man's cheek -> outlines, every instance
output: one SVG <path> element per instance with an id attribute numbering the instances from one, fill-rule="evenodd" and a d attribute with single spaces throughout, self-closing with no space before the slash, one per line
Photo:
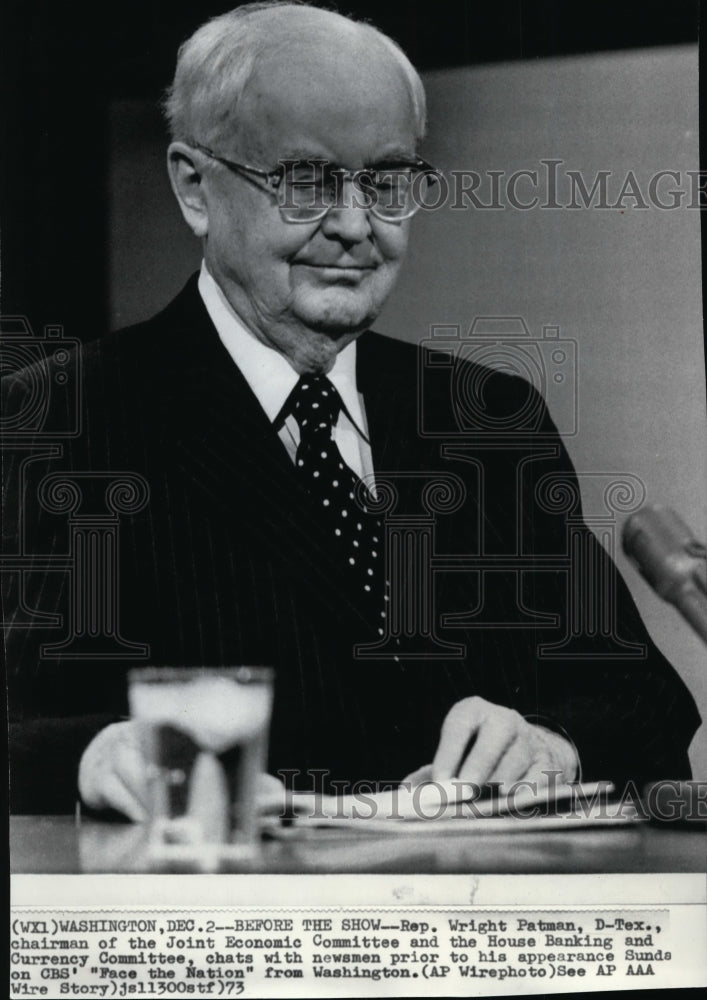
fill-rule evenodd
<path id="1" fill-rule="evenodd" d="M 378 241 L 380 249 L 385 259 L 399 266 L 406 253 L 409 241 L 410 225 L 409 219 L 398 224 L 390 223 L 386 224 L 387 228 L 378 234 Z"/>
<path id="2" fill-rule="evenodd" d="M 371 276 L 367 284 L 367 289 L 372 298 L 377 301 L 384 300 L 389 294 L 394 284 L 397 279 L 400 268 L 400 262 L 389 260 L 378 268 Z"/>

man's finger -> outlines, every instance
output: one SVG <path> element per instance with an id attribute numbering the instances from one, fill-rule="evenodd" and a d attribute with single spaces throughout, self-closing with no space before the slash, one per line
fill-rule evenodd
<path id="1" fill-rule="evenodd" d="M 482 785 L 488 781 L 507 751 L 516 740 L 517 729 L 512 718 L 504 713 L 499 712 L 489 716 L 478 731 L 476 741 L 459 769 L 459 779 Z"/>
<path id="2" fill-rule="evenodd" d="M 277 813 L 282 811 L 285 807 L 287 798 L 287 794 L 284 783 L 272 775 L 265 773 L 261 773 L 258 778 L 257 795 L 257 807 L 260 812 L 267 813 Z"/>
<path id="3" fill-rule="evenodd" d="M 573 754 L 572 748 L 567 744 L 565 757 L 553 754 L 550 747 L 539 747 L 536 753 L 534 761 L 528 769 L 527 778 L 536 782 L 540 788 L 550 784 L 551 776 L 553 781 L 561 783 L 573 780 L 576 773 L 572 758 Z"/>
<path id="4" fill-rule="evenodd" d="M 148 768 L 149 764 L 139 748 L 130 743 L 125 743 L 118 746 L 113 766 L 113 770 L 135 800 L 141 805 L 142 809 L 146 814 L 149 804 L 149 789 Z"/>
<path id="5" fill-rule="evenodd" d="M 84 802 L 93 809 L 114 808 L 138 822 L 146 818 L 148 795 L 147 762 L 142 752 L 142 732 L 133 722 L 123 722 L 110 725 L 96 735 L 84 752 L 79 767 L 79 791 Z"/>
<path id="6" fill-rule="evenodd" d="M 546 788 L 549 784 L 548 772 L 555 772 L 555 779 L 557 783 L 562 783 L 562 776 L 557 774 L 558 768 L 554 768 L 550 762 L 546 761 L 537 761 L 528 771 L 526 777 L 527 780 L 537 785 L 538 790 Z"/>
<path id="7" fill-rule="evenodd" d="M 433 780 L 433 772 L 431 764 L 426 764 L 407 775 L 402 780 L 401 785 L 411 785 L 413 788 L 420 784 Z"/>
<path id="8" fill-rule="evenodd" d="M 432 765 L 432 781 L 442 781 L 456 777 L 465 752 L 470 740 L 475 736 L 483 718 L 483 710 L 488 704 L 479 698 L 468 698 L 456 703 L 448 713 L 442 726 L 439 742 Z"/>
<path id="9" fill-rule="evenodd" d="M 131 789 L 123 782 L 118 774 L 111 772 L 105 776 L 104 783 L 101 791 L 102 807 L 115 809 L 134 822 L 145 822 L 148 817 L 147 811 Z"/>
<path id="10" fill-rule="evenodd" d="M 515 738 L 502 754 L 486 781 L 509 783 L 525 778 L 534 761 L 530 751 L 529 742 L 520 735 Z"/>

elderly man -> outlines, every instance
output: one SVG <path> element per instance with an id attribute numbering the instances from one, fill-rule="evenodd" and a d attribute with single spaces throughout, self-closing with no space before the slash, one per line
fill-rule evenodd
<path id="1" fill-rule="evenodd" d="M 567 576 L 556 567 L 503 577 L 484 589 L 476 572 L 439 572 L 424 599 L 434 603 L 436 639 L 426 654 L 387 642 L 390 611 L 428 581 L 393 580 L 375 482 L 397 482 L 399 511 L 419 516 L 419 478 L 450 472 L 461 487 L 460 502 L 437 517 L 436 544 L 441 553 L 514 555 L 523 537 L 524 553 L 541 561 L 567 551 L 565 518 L 525 489 L 520 512 L 513 484 L 553 474 L 574 483 L 572 467 L 539 398 L 531 397 L 539 417 L 519 452 L 507 444 L 479 460 L 441 451 L 439 440 L 420 436 L 420 409 L 440 427 L 455 425 L 448 385 L 432 378 L 421 387 L 417 349 L 368 331 L 392 289 L 407 248 L 411 219 L 431 170 L 417 155 L 425 124 L 425 97 L 419 77 L 398 47 L 374 28 L 308 5 L 256 3 L 209 21 L 182 47 L 167 106 L 172 138 L 168 156 L 170 180 L 183 216 L 203 247 L 202 270 L 164 312 L 148 322 L 89 344 L 83 351 L 82 434 L 57 457 L 35 463 L 26 476 L 25 526 L 38 553 L 60 551 L 60 518 L 32 508 L 31 498 L 48 470 L 131 470 L 145 481 L 150 496 L 142 510 L 121 518 L 119 599 L 122 636 L 149 646 L 149 663 L 179 665 L 269 663 L 277 669 L 269 770 L 296 772 L 295 787 L 311 788 L 313 768 L 340 782 L 460 777 L 477 782 L 544 779 L 544 772 L 618 780 L 689 776 L 686 748 L 698 721 L 690 695 L 647 637 L 623 582 L 615 581 L 619 636 L 589 635 L 577 656 L 542 657 L 539 646 L 560 640 L 568 620 Z M 125 671 L 131 660 L 39 656 L 30 640 L 46 630 L 19 630 L 12 671 L 16 802 L 21 809 L 67 809 L 77 788 L 88 807 L 117 809 L 136 821 L 145 815 L 146 771 L 138 731 L 125 717 Z M 54 614 L 66 607 L 67 581 L 38 567 L 24 579 L 24 604 Z M 523 382 L 499 374 L 487 380 L 489 414 L 516 413 L 533 394 Z M 604 554 L 587 534 L 598 572 L 606 578 Z M 529 593 L 535 617 L 513 626 Z M 10 401 L 24 390 L 21 377 L 10 386 Z M 620 644 L 646 655 L 621 657 Z"/>

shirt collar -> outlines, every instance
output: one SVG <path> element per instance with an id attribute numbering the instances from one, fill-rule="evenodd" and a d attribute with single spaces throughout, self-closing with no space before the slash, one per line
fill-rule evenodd
<path id="1" fill-rule="evenodd" d="M 271 422 L 276 420 L 299 377 L 285 356 L 262 342 L 247 329 L 202 261 L 198 282 L 199 292 L 221 340 L 233 360 L 245 378 Z M 337 388 L 349 417 L 359 431 L 365 438 L 363 412 L 356 382 L 356 341 L 354 340 L 337 354 L 334 366 L 327 376 Z"/>

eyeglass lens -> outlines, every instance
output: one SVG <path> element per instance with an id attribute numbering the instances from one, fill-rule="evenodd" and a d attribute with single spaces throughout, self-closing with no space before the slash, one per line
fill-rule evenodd
<path id="1" fill-rule="evenodd" d="M 427 184 L 426 172 L 414 166 L 367 168 L 357 171 L 348 171 L 319 161 L 283 161 L 283 179 L 280 188 L 280 208 L 285 216 L 300 220 L 321 218 L 333 205 L 351 206 L 372 210 L 377 216 L 393 220 L 407 217 L 419 207 L 415 202 L 414 189 L 420 182 Z M 353 182 L 347 192 L 345 179 L 349 179 Z"/>

